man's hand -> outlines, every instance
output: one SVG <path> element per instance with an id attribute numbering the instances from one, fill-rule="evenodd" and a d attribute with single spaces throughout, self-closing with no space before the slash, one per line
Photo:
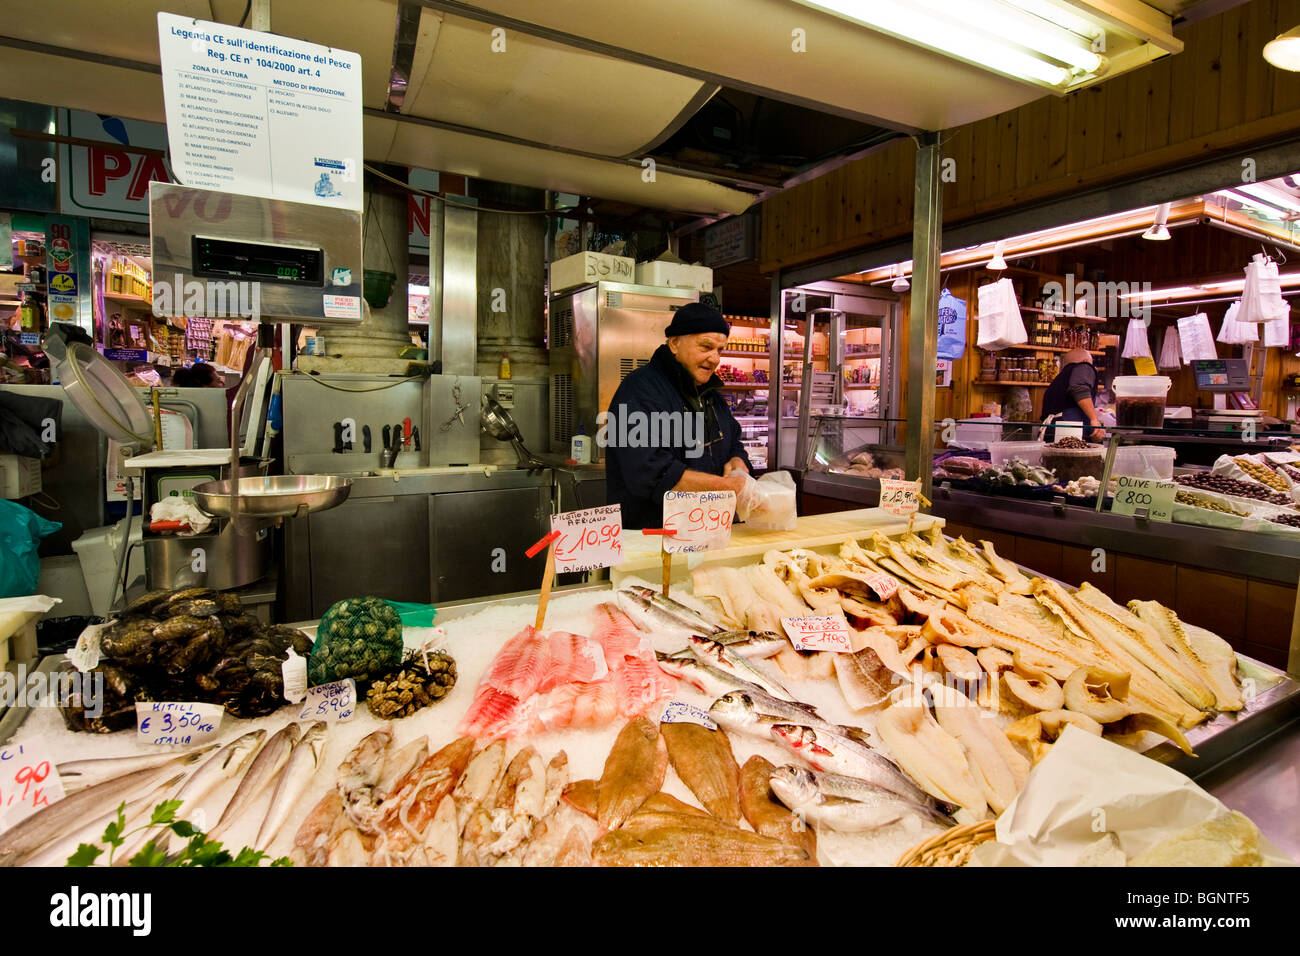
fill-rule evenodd
<path id="1" fill-rule="evenodd" d="M 1100 441 L 1105 440 L 1107 436 L 1099 419 L 1089 423 L 1091 430 L 1089 437 L 1094 441 Z"/>
<path id="2" fill-rule="evenodd" d="M 749 475 L 749 470 L 742 458 L 734 457 L 725 464 L 723 476 L 728 478 L 734 474 Z"/>

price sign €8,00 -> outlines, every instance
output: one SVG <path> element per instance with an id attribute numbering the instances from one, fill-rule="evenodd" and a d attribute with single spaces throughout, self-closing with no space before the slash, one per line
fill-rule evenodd
<path id="1" fill-rule="evenodd" d="M 663 501 L 663 530 L 673 534 L 664 536 L 663 546 L 666 553 L 684 553 L 708 551 L 727 547 L 730 541 L 732 521 L 736 503 L 736 493 L 731 491 L 720 492 L 712 491 L 670 491 L 665 493 Z"/>
<path id="2" fill-rule="evenodd" d="M 553 544 L 556 573 L 579 573 L 617 565 L 623 562 L 621 507 L 617 504 L 554 515 L 551 519 L 551 530 L 560 534 Z"/>
<path id="3" fill-rule="evenodd" d="M 1111 507 L 1112 513 L 1135 515 L 1144 512 L 1146 517 L 1153 521 L 1170 522 L 1176 494 L 1179 487 L 1175 482 L 1120 476 Z"/>

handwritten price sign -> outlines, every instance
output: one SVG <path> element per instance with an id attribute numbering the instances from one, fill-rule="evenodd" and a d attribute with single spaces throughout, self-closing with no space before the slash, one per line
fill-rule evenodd
<path id="1" fill-rule="evenodd" d="M 899 584 L 898 580 L 891 576 L 882 572 L 870 572 L 863 575 L 869 588 L 876 593 L 881 601 L 888 601 L 898 590 Z"/>
<path id="2" fill-rule="evenodd" d="M 718 730 L 718 725 L 706 711 L 679 700 L 670 700 L 666 706 L 660 719 L 661 723 L 689 722 L 697 724 L 711 730 Z"/>
<path id="3" fill-rule="evenodd" d="M 315 686 L 308 689 L 306 698 L 300 710 L 299 720 L 323 720 L 327 722 L 345 722 L 355 717 L 357 698 L 355 681 L 349 677 L 343 680 Z"/>
<path id="4" fill-rule="evenodd" d="M 35 740 L 26 744 L 0 747 L 0 832 L 17 823 L 34 812 L 63 798 L 64 790 L 52 757 L 44 743 Z"/>
<path id="5" fill-rule="evenodd" d="M 908 516 L 917 512 L 920 506 L 920 480 L 912 481 L 881 478 L 880 483 L 880 494 L 879 507 L 891 514 L 899 516 Z"/>
<path id="6" fill-rule="evenodd" d="M 729 544 L 736 499 L 735 492 L 702 492 L 670 491 L 665 493 L 663 501 L 663 530 L 675 532 L 664 536 L 664 550 L 670 553 L 692 553 L 724 548 Z"/>
<path id="7" fill-rule="evenodd" d="M 224 713 L 222 705 L 193 702 L 137 702 L 137 733 L 141 742 L 158 745 L 188 745 L 202 742 L 216 735 Z"/>
<path id="8" fill-rule="evenodd" d="M 826 651 L 846 653 L 852 653 L 852 639 L 846 620 L 841 616 L 813 616 L 815 617 L 783 618 L 782 623 L 795 649 L 802 651 Z"/>
<path id="9" fill-rule="evenodd" d="M 1170 522 L 1172 517 L 1172 511 L 1178 486 L 1175 482 L 1135 478 L 1127 476 L 1119 476 L 1118 485 L 1111 507 L 1112 513 L 1133 515 L 1138 513 L 1139 509 L 1145 509 L 1146 517 L 1153 521 Z"/>
<path id="10" fill-rule="evenodd" d="M 617 565 L 623 561 L 621 508 L 618 504 L 554 515 L 551 519 L 551 531 L 560 533 L 554 544 L 556 571 L 562 573 L 584 572 Z"/>

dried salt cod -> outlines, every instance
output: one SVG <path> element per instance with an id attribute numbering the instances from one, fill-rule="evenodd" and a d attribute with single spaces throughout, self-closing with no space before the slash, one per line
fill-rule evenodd
<path id="1" fill-rule="evenodd" d="M 961 822 L 975 822 L 987 818 L 988 806 L 981 789 L 971 775 L 965 752 L 957 740 L 939 725 L 925 707 L 895 703 L 888 708 L 877 719 L 877 732 L 899 766 L 930 795 L 960 807 L 958 818 Z"/>
<path id="2" fill-rule="evenodd" d="M 1052 739 L 1059 737 L 1066 725 L 1073 725 L 1096 736 L 1101 736 L 1103 732 L 1103 724 L 1084 714 L 1066 710 L 1043 711 L 1036 715 L 1040 725 L 1047 736 Z"/>
<path id="3" fill-rule="evenodd" d="M 1216 708 L 1221 711 L 1240 711 L 1244 705 L 1241 689 L 1236 677 L 1236 655 L 1228 643 L 1205 629 L 1184 624 L 1172 610 L 1154 601 L 1130 601 L 1127 606 L 1194 670 L 1214 695 Z"/>
<path id="4" fill-rule="evenodd" d="M 1066 680 L 1063 691 L 1065 709 L 1082 714 L 1101 724 L 1111 723 L 1120 720 L 1132 711 L 1124 700 L 1129 694 L 1130 679 L 1128 674 L 1121 672 L 1111 672 L 1096 668 L 1080 667 Z"/>
<path id="5" fill-rule="evenodd" d="M 976 588 L 993 595 L 1005 588 L 1005 583 L 989 571 L 987 565 L 982 563 L 978 565 L 966 558 L 962 552 L 955 551 L 941 537 L 938 542 L 925 540 L 914 533 L 901 537 L 901 544 L 908 554 L 945 570 L 959 578 L 967 580 L 970 584 L 958 584 L 955 589 Z"/>
<path id="6" fill-rule="evenodd" d="M 1031 765 L 1012 745 L 999 728 L 968 701 L 951 706 L 941 706 L 936 702 L 935 713 L 940 727 L 956 739 L 965 751 L 971 775 L 994 813 L 1001 813 L 1025 784 Z"/>
<path id="7" fill-rule="evenodd" d="M 1040 711 L 1049 711 L 1061 709 L 1065 700 L 1061 686 L 1045 671 L 1029 667 L 1019 656 L 1019 652 L 1013 656 L 1013 670 L 1004 674 L 1003 679 L 1009 692 L 1030 708 Z"/>
<path id="8" fill-rule="evenodd" d="M 1006 583 L 1006 590 L 1025 595 L 1031 591 L 1030 582 L 1015 564 L 997 555 L 996 551 L 992 542 L 985 540 L 981 540 L 984 556 L 991 566 L 994 574 Z"/>
<path id="9" fill-rule="evenodd" d="M 998 605 L 981 603 L 969 608 L 968 617 L 992 634 L 993 646 L 1012 652 L 1032 653 L 1035 661 L 1045 668 L 1063 668 L 1068 672 L 1077 667 L 1095 663 L 1095 657 L 1039 629 L 1034 622 Z"/>

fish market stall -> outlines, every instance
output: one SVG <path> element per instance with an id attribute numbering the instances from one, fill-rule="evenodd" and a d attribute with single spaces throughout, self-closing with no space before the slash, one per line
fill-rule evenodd
<path id="1" fill-rule="evenodd" d="M 660 554 L 632 538 L 614 584 L 555 589 L 540 626 L 537 592 L 443 606 L 431 627 L 373 598 L 339 602 L 315 626 L 264 630 L 229 644 L 178 690 L 150 684 L 150 696 L 204 693 L 202 674 L 227 708 L 212 741 L 224 750 L 160 747 L 130 728 L 112 733 L 70 732 L 56 707 L 31 707 L 8 746 L 45 746 L 60 769 L 69 796 L 0 835 L 0 863 L 58 863 L 99 835 L 119 802 L 139 816 L 169 795 L 183 799 L 180 815 L 233 849 L 248 846 L 303 864 L 367 865 L 890 865 L 911 848 L 943 833 L 1002 814 L 1069 726 L 1166 761 L 1220 765 L 1228 752 L 1294 724 L 1300 687 L 1149 601 L 1122 608 L 1085 586 L 1076 592 L 1029 574 L 988 547 L 943 539 L 940 521 L 918 514 L 912 524 L 876 511 L 804 518 L 793 532 L 735 531 L 728 549 L 675 557 L 670 601 L 658 594 Z M 186 632 L 187 644 L 151 659 L 165 674 L 175 655 L 209 632 L 189 623 L 219 597 L 181 594 L 154 595 L 100 642 L 105 654 L 142 662 L 153 630 Z M 314 693 L 303 703 L 264 710 L 266 690 L 312 637 L 305 673 L 314 686 L 353 676 L 362 702 Z M 797 650 L 782 629 L 788 618 L 834 619 Z M 162 767 L 94 763 L 105 758 L 166 758 L 174 749 L 177 762 Z M 1265 835 L 1294 854 L 1297 834 L 1268 830 Z M 117 852 L 115 863 L 144 844 L 142 833 Z M 838 653 L 823 648 L 836 634 L 849 641 Z M 108 780 L 98 795 L 77 783 Z"/>

